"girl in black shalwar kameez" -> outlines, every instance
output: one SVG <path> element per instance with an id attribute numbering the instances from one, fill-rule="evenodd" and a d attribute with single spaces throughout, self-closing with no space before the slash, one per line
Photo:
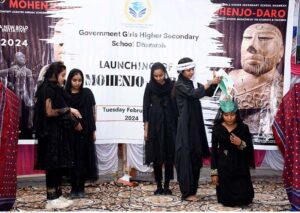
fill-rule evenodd
<path id="1" fill-rule="evenodd" d="M 62 194 L 61 186 L 62 182 L 62 176 L 65 171 L 73 166 L 72 148 L 71 144 L 72 138 L 71 130 L 75 128 L 78 132 L 82 130 L 80 123 L 73 117 L 72 113 L 77 117 L 81 116 L 79 112 L 75 109 L 68 107 L 67 100 L 68 95 L 67 94 L 62 87 L 66 73 L 66 66 L 61 62 L 55 62 L 50 65 L 46 72 L 44 82 L 38 87 L 35 98 L 36 98 L 34 113 L 34 124 L 37 141 L 38 141 L 36 153 L 36 169 L 46 170 L 47 202 L 46 207 L 47 209 L 60 208 L 64 208 L 70 205 L 72 201 L 66 199 L 61 196 Z"/>
<path id="2" fill-rule="evenodd" d="M 251 179 L 249 166 L 254 167 L 253 147 L 251 137 L 248 126 L 241 121 L 237 107 L 237 103 L 229 100 L 225 101 L 220 101 L 221 107 L 221 119 L 216 119 L 212 135 L 212 146 L 211 167 L 212 183 L 216 186 L 217 198 L 218 202 L 230 207 L 247 205 L 251 203 L 254 196 L 254 192 Z"/>
<path id="3" fill-rule="evenodd" d="M 163 64 L 157 62 L 152 65 L 150 81 L 147 85 L 145 89 L 143 104 L 143 110 L 144 132 L 146 156 L 145 163 L 149 165 L 153 163 L 155 178 L 157 185 L 157 189 L 154 193 L 155 195 L 164 194 L 171 194 L 169 187 L 170 180 L 173 179 L 174 173 L 173 165 L 174 159 L 174 147 L 176 132 L 176 122 L 177 118 L 176 109 L 176 104 L 174 98 L 171 97 L 171 92 L 174 84 L 168 77 L 166 69 Z M 163 163 L 165 167 L 165 178 L 164 188 L 163 190 L 161 182 L 162 180 L 162 167 Z"/>
<path id="4" fill-rule="evenodd" d="M 204 85 L 199 84 L 199 88 L 195 89 L 191 80 L 194 74 L 194 69 L 195 65 L 191 58 L 184 58 L 179 61 L 178 69 L 179 74 L 178 79 L 175 85 L 176 91 L 176 99 L 179 113 L 178 124 L 175 148 L 175 164 L 177 171 L 177 175 L 180 188 L 182 195 L 182 200 L 194 201 L 198 200 L 196 196 L 200 173 L 200 169 L 202 166 L 202 157 L 208 157 L 209 153 L 208 144 L 204 124 L 201 105 L 199 99 L 207 95 L 212 95 L 214 91 L 215 87 L 210 84 L 218 84 L 220 80 L 220 77 L 215 77 L 211 82 Z"/>
<path id="5" fill-rule="evenodd" d="M 74 138 L 73 142 L 74 158 L 74 166 L 71 173 L 71 180 L 72 184 L 71 195 L 72 198 L 82 198 L 85 196 L 84 189 L 84 185 L 86 180 L 94 181 L 97 180 L 98 176 L 97 162 L 94 141 L 95 143 L 96 138 L 95 111 L 95 101 L 94 96 L 91 90 L 87 88 L 83 88 L 84 78 L 82 71 L 78 69 L 72 69 L 69 74 L 67 80 L 65 88 L 70 95 L 69 105 L 77 110 L 81 113 L 82 119 L 79 120 L 83 128 L 82 132 L 73 131 Z"/>

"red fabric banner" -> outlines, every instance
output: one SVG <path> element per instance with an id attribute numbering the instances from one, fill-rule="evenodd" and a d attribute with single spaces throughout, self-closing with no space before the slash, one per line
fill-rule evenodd
<path id="1" fill-rule="evenodd" d="M 6 88 L 0 82 L 0 103 L 1 121 L 0 130 L 1 134 L 0 145 L 0 201 L 0 210 L 9 210 L 13 205 L 16 198 L 16 167 L 17 155 L 18 139 L 19 117 L 19 101 L 16 95 L 10 90 Z"/>

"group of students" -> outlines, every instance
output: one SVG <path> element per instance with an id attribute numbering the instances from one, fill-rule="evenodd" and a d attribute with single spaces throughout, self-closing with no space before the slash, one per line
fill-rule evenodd
<path id="1" fill-rule="evenodd" d="M 253 146 L 249 129 L 247 125 L 243 123 L 240 117 L 236 101 L 231 98 L 220 100 L 220 109 L 214 122 L 212 133 L 212 146 L 209 150 L 205 129 L 201 105 L 199 99 L 205 96 L 212 96 L 217 86 L 222 78 L 214 75 L 214 79 L 203 85 L 198 83 L 198 88 L 195 88 L 192 79 L 194 74 L 195 64 L 191 58 L 182 58 L 178 63 L 177 70 L 179 74 L 176 82 L 171 81 L 163 64 L 158 62 L 152 65 L 150 80 L 145 89 L 143 104 L 144 138 L 145 140 L 145 163 L 148 165 L 152 164 L 154 169 L 155 180 L 157 184 L 157 188 L 154 194 L 157 195 L 163 194 L 168 195 L 172 194 L 169 185 L 170 180 L 174 177 L 173 163 L 177 172 L 177 177 L 181 193 L 181 199 L 188 201 L 197 201 L 198 197 L 196 196 L 200 174 L 200 170 L 203 164 L 203 158 L 211 157 L 211 176 L 212 184 L 216 185 L 216 191 L 218 202 L 226 206 L 241 206 L 250 204 L 255 196 L 250 174 L 250 167 L 254 167 Z M 165 173 L 164 188 L 162 185 L 162 169 L 163 165 L 165 169 Z"/>
<path id="2" fill-rule="evenodd" d="M 221 106 L 213 128 L 212 137 L 212 150 L 209 149 L 205 129 L 201 105 L 199 99 L 205 96 L 212 96 L 221 78 L 216 76 L 205 84 L 198 84 L 198 88 L 194 88 L 193 79 L 195 64 L 191 58 L 182 58 L 178 63 L 177 70 L 179 74 L 176 82 L 170 80 L 164 65 L 158 62 L 153 64 L 149 83 L 146 85 L 143 102 L 143 111 L 145 150 L 145 164 L 153 164 L 155 179 L 157 186 L 154 195 L 172 195 L 169 184 L 174 177 L 173 165 L 175 164 L 182 200 L 191 201 L 198 201 L 197 193 L 200 170 L 203 164 L 202 158 L 211 157 L 211 175 L 212 183 L 216 186 L 218 202 L 227 206 L 246 205 L 252 202 L 254 192 L 251 180 L 249 166 L 254 166 L 252 141 L 248 126 L 242 122 L 237 107 L 237 102 L 230 100 L 220 101 Z M 35 95 L 34 124 L 37 141 L 36 169 L 46 170 L 47 205 L 45 209 L 66 208 L 74 202 L 62 197 L 62 176 L 70 176 L 71 188 L 71 198 L 84 198 L 84 182 L 88 180 L 96 181 L 98 176 L 94 141 L 96 140 L 95 109 L 95 101 L 94 96 L 90 89 L 83 87 L 84 79 L 82 71 L 75 69 L 71 69 L 65 84 L 66 66 L 61 62 L 54 62 L 48 66 L 43 81 L 38 87 Z M 164 165 L 164 185 L 162 186 L 163 175 L 161 170 Z"/>
<path id="3" fill-rule="evenodd" d="M 65 84 L 66 66 L 61 62 L 54 62 L 48 66 L 43 81 L 38 87 L 35 96 L 34 121 L 35 132 L 37 140 L 36 161 L 36 169 L 45 170 L 46 174 L 47 202 L 46 209 L 63 208 L 67 207 L 73 203 L 72 201 L 67 199 L 62 196 L 62 177 L 65 176 L 69 177 L 72 186 L 71 193 L 71 198 L 82 198 L 85 196 L 84 189 L 85 180 L 97 180 L 98 176 L 96 155 L 94 142 L 96 138 L 95 133 L 96 128 L 95 121 L 95 100 L 92 92 L 87 88 L 83 88 L 84 77 L 82 71 L 75 69 L 71 69 Z"/>

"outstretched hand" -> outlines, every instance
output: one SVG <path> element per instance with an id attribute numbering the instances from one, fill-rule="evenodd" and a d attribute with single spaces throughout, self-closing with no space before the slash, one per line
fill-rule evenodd
<path id="1" fill-rule="evenodd" d="M 214 76 L 213 81 L 212 79 L 212 84 L 219 84 L 222 79 L 222 77 L 220 76 Z M 213 72 L 215 72 L 214 70 Z"/>

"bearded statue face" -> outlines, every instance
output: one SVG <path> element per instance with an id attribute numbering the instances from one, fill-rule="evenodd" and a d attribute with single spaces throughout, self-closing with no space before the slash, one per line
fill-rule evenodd
<path id="1" fill-rule="evenodd" d="M 241 64 L 243 69 L 247 72 L 256 76 L 259 76 L 270 71 L 275 68 L 280 62 L 283 56 L 284 48 L 282 39 L 282 35 L 278 28 L 273 25 L 269 24 L 252 24 L 244 31 L 242 44 L 241 47 Z"/>

